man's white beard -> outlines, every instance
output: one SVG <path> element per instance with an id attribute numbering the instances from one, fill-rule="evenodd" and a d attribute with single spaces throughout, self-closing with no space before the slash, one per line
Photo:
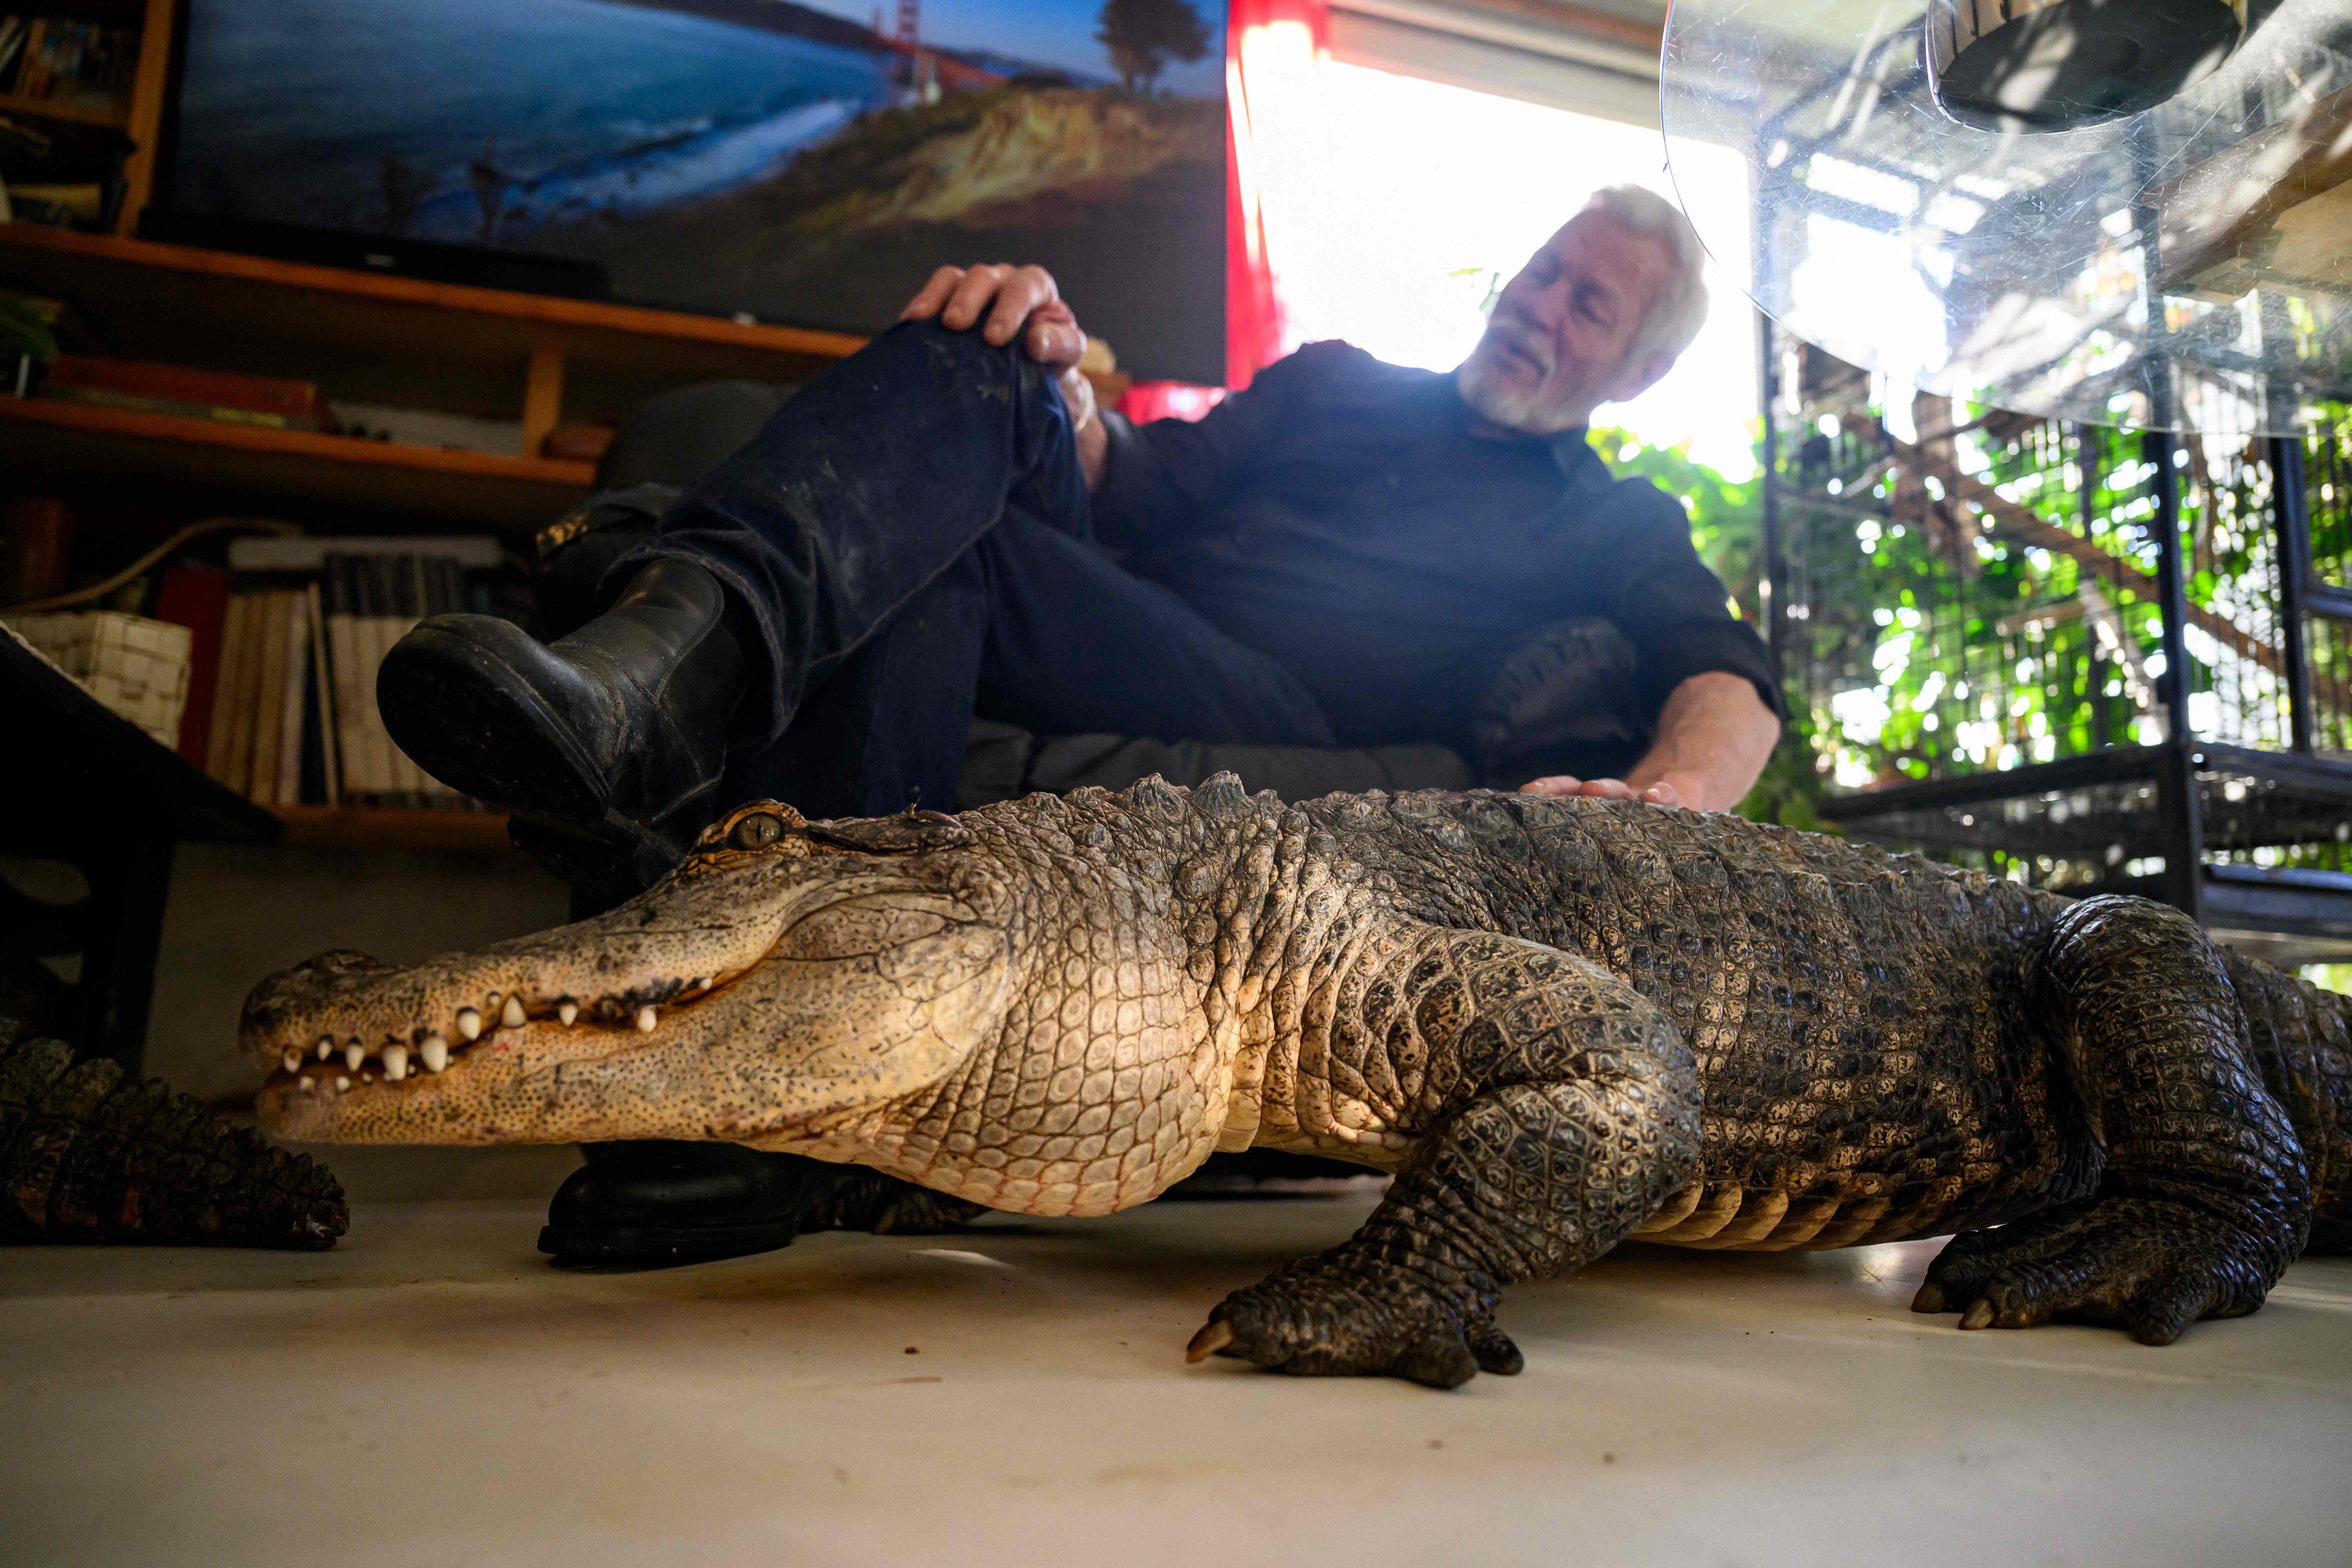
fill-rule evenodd
<path id="1" fill-rule="evenodd" d="M 1465 401 L 1474 412 L 1493 424 L 1531 435 L 1550 435 L 1587 423 L 1590 411 L 1580 416 L 1546 405 L 1541 384 L 1528 384 L 1511 382 L 1502 368 L 1478 350 L 1475 351 L 1457 371 L 1457 385 Z"/>

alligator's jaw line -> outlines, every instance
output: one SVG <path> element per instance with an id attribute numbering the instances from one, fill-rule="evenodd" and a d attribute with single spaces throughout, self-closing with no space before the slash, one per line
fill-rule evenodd
<path id="1" fill-rule="evenodd" d="M 373 1089 L 399 1093 L 406 1084 L 420 1091 L 431 1079 L 471 1069 L 478 1053 L 517 1045 L 530 1027 L 549 1026 L 577 1033 L 582 1043 L 609 1039 L 612 1051 L 627 1050 L 658 1031 L 665 1015 L 659 1005 L 611 994 L 584 1003 L 568 994 L 530 1005 L 515 994 L 486 993 L 481 1008 L 460 1007 L 447 1030 L 427 1024 L 371 1032 L 383 1042 L 371 1047 L 358 1033 L 341 1040 L 322 1034 L 308 1056 L 289 1047 L 260 1092 L 265 1096 L 332 1100 Z M 658 986 L 674 997 L 670 1015 L 715 998 L 749 970 Z M 497 1020 L 486 1029 L 478 1021 L 485 1015 Z"/>

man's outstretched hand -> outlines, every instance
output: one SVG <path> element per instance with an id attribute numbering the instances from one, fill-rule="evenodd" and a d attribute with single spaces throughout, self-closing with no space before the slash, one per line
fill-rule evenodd
<path id="1" fill-rule="evenodd" d="M 1555 775 L 1533 780 L 1520 786 L 1520 793 L 1557 796 L 1579 795 L 1623 800 L 1637 799 L 1654 805 L 1676 806 L 1685 804 L 1674 784 L 1662 780 L 1638 791 L 1621 779 L 1580 780 L 1573 775 Z"/>
<path id="2" fill-rule="evenodd" d="M 1017 342 L 1031 359 L 1052 368 L 1077 438 L 1080 460 L 1090 489 L 1099 477 L 1105 446 L 1091 381 L 1078 369 L 1088 342 L 1051 274 L 1039 267 L 994 264 L 964 268 L 941 266 L 902 311 L 901 321 L 937 320 L 949 329 L 961 331 L 978 328 L 985 342 L 1000 346 Z"/>

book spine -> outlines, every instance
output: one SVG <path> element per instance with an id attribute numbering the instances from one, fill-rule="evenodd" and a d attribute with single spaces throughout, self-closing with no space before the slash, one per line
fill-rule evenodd
<path id="1" fill-rule="evenodd" d="M 205 766 L 224 637 L 228 583 L 226 574 L 206 568 L 178 567 L 165 573 L 158 593 L 155 618 L 188 627 L 191 633 L 190 669 L 187 699 L 177 745 L 180 755 L 201 769 Z"/>
<path id="2" fill-rule="evenodd" d="M 362 613 L 356 623 L 359 658 L 356 667 L 363 701 L 369 766 L 369 789 L 378 804 L 389 804 L 388 798 L 397 788 L 392 746 L 375 697 L 376 677 L 385 646 L 383 637 L 386 589 L 383 557 L 370 556 L 357 562 L 362 590 Z"/>
<path id="3" fill-rule="evenodd" d="M 23 49 L 23 59 L 13 90 L 20 96 L 37 99 L 41 96 L 47 71 L 46 60 L 47 33 L 55 24 L 47 18 L 34 18 L 28 29 Z"/>
<path id="4" fill-rule="evenodd" d="M 9 92 L 30 20 L 19 15 L 0 16 L 0 92 Z"/>
<path id="5" fill-rule="evenodd" d="M 268 600 L 262 592 L 251 589 L 237 595 L 245 609 L 235 654 L 235 685 L 224 694 L 231 715 L 223 782 L 241 795 L 250 795 L 257 687 L 267 631 Z"/>
<path id="6" fill-rule="evenodd" d="M 341 706 L 335 688 L 336 668 L 330 656 L 329 633 L 322 584 L 315 579 L 308 587 L 312 638 L 313 678 L 316 684 L 316 703 L 323 803 L 331 807 L 342 805 L 339 756 L 341 736 L 339 720 Z"/>
<path id="7" fill-rule="evenodd" d="M 308 590 L 289 590 L 285 595 L 289 625 L 279 680 L 282 688 L 278 761 L 275 801 L 282 806 L 300 804 L 308 676 L 310 650 Z"/>
<path id="8" fill-rule="evenodd" d="M 36 394 L 43 400 L 175 417 L 198 418 L 272 429 L 315 428 L 315 420 L 302 420 L 277 413 L 142 394 L 129 393 L 109 388 L 45 383 Z M 19 195 L 35 194 L 19 186 Z"/>
<path id="9" fill-rule="evenodd" d="M 285 595 L 281 590 L 263 590 L 259 596 L 262 630 L 257 643 L 256 668 L 250 684 L 251 763 L 246 795 L 263 807 L 275 804 L 286 636 L 289 623 Z"/>
<path id="10" fill-rule="evenodd" d="M 234 713 L 236 710 L 239 668 L 250 595 L 232 593 L 225 604 L 218 667 L 212 691 L 210 722 L 204 762 L 207 773 L 241 795 L 243 785 L 233 777 Z"/>
<path id="11" fill-rule="evenodd" d="M 379 667 L 384 655 L 419 619 L 421 574 L 418 557 L 411 555 L 390 560 L 388 605 L 392 613 L 386 616 L 380 629 Z M 426 805 L 425 773 L 386 733 L 394 762 L 396 790 L 404 797 L 402 804 L 412 806 Z"/>
<path id="12" fill-rule="evenodd" d="M 315 424 L 321 411 L 316 384 L 203 370 L 173 364 L 61 353 L 47 369 L 47 384 L 53 389 L 68 388 L 157 399 L 191 405 L 214 405 Z"/>
<path id="13" fill-rule="evenodd" d="M 353 563 L 349 556 L 334 555 L 327 563 L 330 659 L 333 669 L 341 784 L 347 797 L 362 797 L 373 791 L 367 760 L 366 708 L 360 683 L 361 662 L 357 628 Z"/>

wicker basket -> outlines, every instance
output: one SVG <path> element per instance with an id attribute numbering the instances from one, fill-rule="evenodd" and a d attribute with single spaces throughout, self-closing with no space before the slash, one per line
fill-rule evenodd
<path id="1" fill-rule="evenodd" d="M 8 617 L 5 624 L 105 707 L 136 725 L 164 746 L 176 748 L 189 687 L 192 634 L 188 627 L 116 612 L 31 614 Z"/>

